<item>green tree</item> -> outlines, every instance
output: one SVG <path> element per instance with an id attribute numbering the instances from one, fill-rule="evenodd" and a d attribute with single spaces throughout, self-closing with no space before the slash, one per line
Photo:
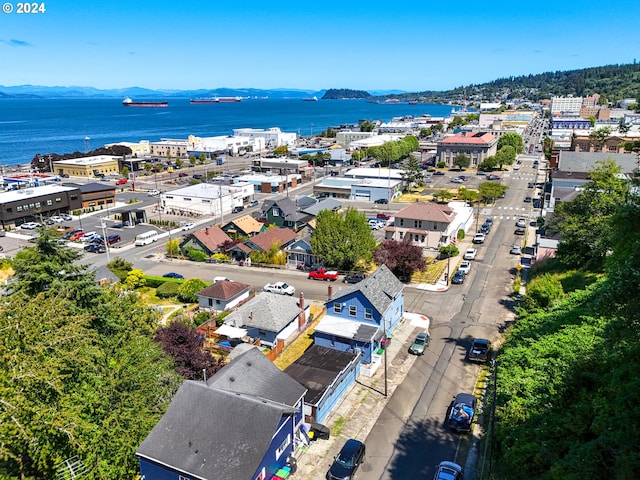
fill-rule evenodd
<path id="1" fill-rule="evenodd" d="M 513 147 L 509 145 L 505 145 L 505 146 L 498 150 L 494 158 L 499 168 L 502 169 L 504 165 L 512 165 L 516 158 L 516 153 Z"/>
<path id="2" fill-rule="evenodd" d="M 463 154 L 458 154 L 453 160 L 453 165 L 457 167 L 462 171 L 466 168 L 468 168 L 471 162 L 470 158 L 467 155 Z"/>
<path id="3" fill-rule="evenodd" d="M 172 238 L 172 239 L 166 242 L 165 245 L 165 251 L 168 256 L 173 257 L 177 256 L 180 252 L 179 243 L 179 239 L 177 238 Z"/>
<path id="4" fill-rule="evenodd" d="M 350 272 L 358 263 L 371 261 L 376 243 L 365 216 L 354 208 L 349 208 L 344 214 L 336 213 L 329 210 L 322 210 L 316 218 L 316 229 L 311 239 L 312 252 L 324 265 Z"/>
<path id="5" fill-rule="evenodd" d="M 423 174 L 420 161 L 414 156 L 410 155 L 403 163 L 401 167 L 402 169 L 401 173 L 405 189 L 410 189 L 414 185 L 422 185 Z"/>
<path id="6" fill-rule="evenodd" d="M 434 194 L 434 198 L 440 203 L 445 203 L 452 199 L 455 195 L 447 189 L 443 189 L 438 192 Z"/>
<path id="7" fill-rule="evenodd" d="M 595 141 L 597 150 L 602 150 L 602 145 L 603 147 L 605 141 L 610 137 L 612 132 L 611 127 L 607 126 L 593 130 L 589 135 L 590 138 Z"/>
<path id="8" fill-rule="evenodd" d="M 205 153 L 201 153 L 199 156 L 199 160 L 200 164 L 205 164 L 207 159 Z"/>
<path id="9" fill-rule="evenodd" d="M 181 158 L 177 158 L 175 162 L 175 165 L 178 167 L 183 167 L 181 166 L 185 163 L 184 162 Z"/>
<path id="10" fill-rule="evenodd" d="M 574 200 L 558 203 L 554 210 L 555 220 L 559 228 L 562 239 L 558 247 L 557 257 L 567 268 L 574 268 L 585 267 L 595 269 L 602 269 L 607 253 L 611 249 L 610 220 L 620 207 L 628 199 L 629 187 L 627 180 L 621 177 L 621 168 L 611 159 L 597 161 L 595 167 L 589 172 L 590 182 L 584 185 L 584 189 Z"/>
<path id="11" fill-rule="evenodd" d="M 206 283 L 202 280 L 198 278 L 192 278 L 185 281 L 179 286 L 178 291 L 178 296 L 180 301 L 194 303 L 198 301 L 196 293 L 206 287 Z"/>
<path id="12" fill-rule="evenodd" d="M 371 121 L 367 120 L 366 120 L 360 123 L 360 131 L 363 132 L 371 132 L 374 130 L 375 126 Z"/>
<path id="13" fill-rule="evenodd" d="M 144 272 L 139 269 L 133 269 L 127 273 L 127 277 L 123 283 L 123 286 L 127 289 L 133 290 L 141 287 L 145 285 L 146 281 L 144 277 Z"/>
<path id="14" fill-rule="evenodd" d="M 516 154 L 521 154 L 524 149 L 524 143 L 522 137 L 518 133 L 512 132 L 507 132 L 500 136 L 498 141 L 497 148 L 499 150 L 508 145 L 514 148 Z"/>
<path id="15" fill-rule="evenodd" d="M 107 264 L 107 268 L 115 275 L 119 278 L 121 282 L 125 280 L 128 273 L 133 268 L 133 264 L 125 260 L 120 257 L 115 257 L 111 262 Z"/>
<path id="16" fill-rule="evenodd" d="M 287 156 L 288 154 L 288 148 L 286 145 L 282 145 L 274 149 L 274 155 L 281 156 Z"/>
<path id="17" fill-rule="evenodd" d="M 121 175 L 126 178 L 128 178 L 130 172 L 127 166 L 123 166 L 121 170 Z"/>
<path id="18" fill-rule="evenodd" d="M 189 161 L 192 167 L 196 165 L 197 161 L 197 158 L 193 155 L 189 157 Z"/>
<path id="19" fill-rule="evenodd" d="M 148 162 L 144 164 L 144 169 L 148 175 L 150 173 L 153 167 L 154 166 L 150 163 Z"/>
<path id="20" fill-rule="evenodd" d="M 481 198 L 488 202 L 491 202 L 498 198 L 506 191 L 507 187 L 496 182 L 488 181 L 486 182 L 482 182 L 479 186 L 479 194 Z"/>

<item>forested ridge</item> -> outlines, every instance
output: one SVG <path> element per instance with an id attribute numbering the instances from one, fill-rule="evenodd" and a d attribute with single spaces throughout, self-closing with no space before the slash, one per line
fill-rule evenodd
<path id="1" fill-rule="evenodd" d="M 412 99 L 419 98 L 423 101 L 454 101 L 458 102 L 469 101 L 493 101 L 497 99 L 505 99 L 524 98 L 534 101 L 542 99 L 549 99 L 554 96 L 586 96 L 598 93 L 611 102 L 615 102 L 625 98 L 632 98 L 637 99 L 640 95 L 640 64 L 635 63 L 623 65 L 610 65 L 575 70 L 548 72 L 501 78 L 487 83 L 462 86 L 446 91 L 426 91 L 415 93 L 407 93 L 400 95 L 392 95 L 396 98 Z"/>

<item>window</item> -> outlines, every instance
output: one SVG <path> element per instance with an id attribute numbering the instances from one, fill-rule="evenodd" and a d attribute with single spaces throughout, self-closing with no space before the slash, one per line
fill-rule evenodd
<path id="1" fill-rule="evenodd" d="M 365 308 L 364 311 L 364 318 L 367 320 L 372 320 L 373 316 L 372 314 L 372 310 L 369 308 Z"/>
<path id="2" fill-rule="evenodd" d="M 418 228 L 422 228 L 422 220 L 416 220 L 415 223 L 415 227 Z"/>
<path id="3" fill-rule="evenodd" d="M 285 452 L 286 448 L 290 445 L 291 440 L 289 435 L 288 433 L 286 437 L 276 451 L 276 459 L 280 459 L 278 458 Z"/>
<path id="4" fill-rule="evenodd" d="M 186 201 L 192 201 L 192 199 L 187 197 L 183 197 L 183 200 Z"/>
<path id="5" fill-rule="evenodd" d="M 53 200 L 47 200 L 46 203 L 47 206 L 51 206 L 53 202 L 51 201 Z"/>
<path id="6" fill-rule="evenodd" d="M 341 313 L 341 304 L 339 303 L 334 303 L 334 313 Z"/>
<path id="7" fill-rule="evenodd" d="M 208 301 L 208 306 L 213 306 L 213 299 L 209 298 Z"/>
<path id="8" fill-rule="evenodd" d="M 277 207 L 273 207 L 272 210 L 272 214 L 275 218 L 276 217 L 280 216 L 280 212 L 278 208 Z"/>
<path id="9" fill-rule="evenodd" d="M 357 315 L 357 306 L 353 305 L 350 305 L 349 308 L 349 316 L 354 317 Z"/>
<path id="10" fill-rule="evenodd" d="M 60 197 L 56 197 L 58 198 L 55 198 L 55 202 L 58 203 L 60 203 L 62 201 Z M 77 199 L 77 196 L 76 197 Z"/>
<path id="11" fill-rule="evenodd" d="M 435 221 L 433 225 L 433 230 L 437 230 L 438 229 L 438 225 Z"/>
<path id="12" fill-rule="evenodd" d="M 400 218 L 400 225 L 401 227 L 404 226 L 404 219 L 402 218 Z"/>

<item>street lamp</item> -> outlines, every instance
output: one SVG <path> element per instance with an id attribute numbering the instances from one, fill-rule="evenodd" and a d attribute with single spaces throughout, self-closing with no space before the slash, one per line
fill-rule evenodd
<path id="1" fill-rule="evenodd" d="M 100 220 L 104 243 L 106 251 L 107 258 L 107 262 L 110 263 L 110 255 L 109 250 L 110 248 L 108 240 L 106 234 L 105 224 L 105 220 L 104 217 L 101 217 Z"/>

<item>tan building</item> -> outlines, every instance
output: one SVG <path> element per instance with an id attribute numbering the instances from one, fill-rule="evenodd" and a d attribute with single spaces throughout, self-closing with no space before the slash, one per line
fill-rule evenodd
<path id="1" fill-rule="evenodd" d="M 452 136 L 446 137 L 438 142 L 437 147 L 437 158 L 438 162 L 444 162 L 449 167 L 453 167 L 453 161 L 458 155 L 463 154 L 469 157 L 471 161 L 470 166 L 474 169 L 487 158 L 493 156 L 497 153 L 497 148 L 498 138 L 491 133 L 485 132 L 461 132 Z"/>
<path id="2" fill-rule="evenodd" d="M 408 237 L 412 244 L 425 249 L 436 250 L 443 246 L 450 244 L 456 236 L 459 225 L 456 219 L 457 214 L 451 207 L 434 203 L 415 202 L 397 212 L 394 216 L 394 221 L 393 225 L 385 227 L 385 240 L 403 241 Z"/>
<path id="3" fill-rule="evenodd" d="M 119 174 L 119 157 L 107 155 L 99 155 L 95 156 L 85 157 L 65 160 L 61 160 L 53 162 L 53 167 L 54 173 L 61 175 L 67 175 L 75 177 L 95 178 L 104 175 L 115 174 Z"/>
<path id="4" fill-rule="evenodd" d="M 592 137 L 587 134 L 577 134 L 572 137 L 571 150 L 577 152 L 593 152 L 616 153 L 627 153 L 623 147 L 623 143 L 629 141 L 638 141 L 640 138 L 638 135 L 633 136 L 625 135 L 626 136 L 611 134 L 613 135 L 601 141 Z"/>

